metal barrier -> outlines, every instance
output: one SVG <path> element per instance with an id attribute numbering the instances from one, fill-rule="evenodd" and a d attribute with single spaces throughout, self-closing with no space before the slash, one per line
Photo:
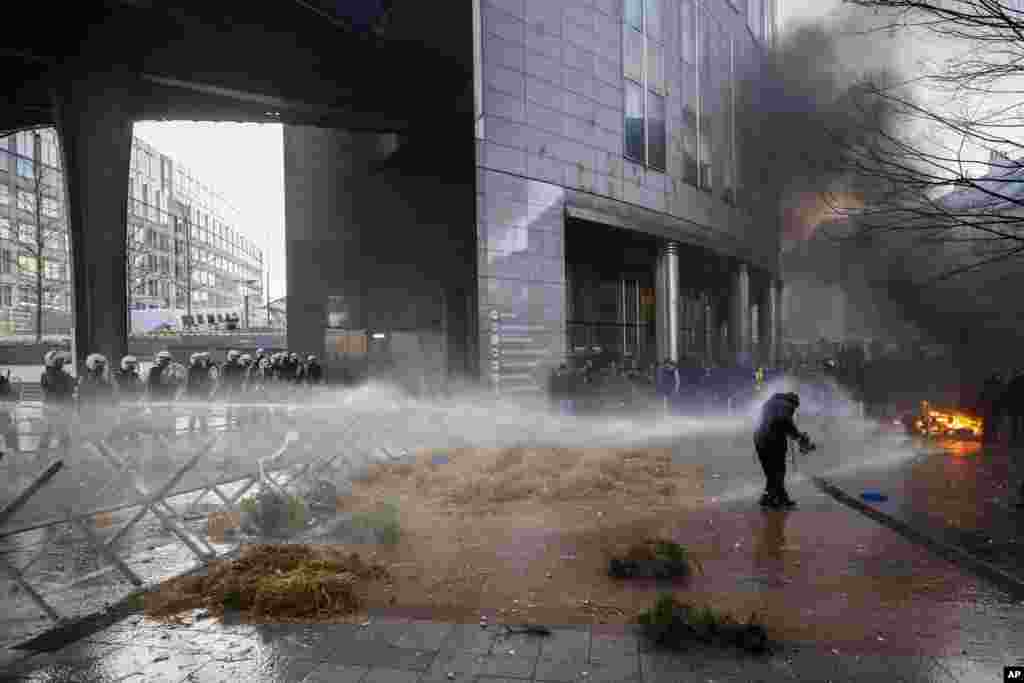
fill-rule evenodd
<path id="1" fill-rule="evenodd" d="M 245 493 L 260 487 L 298 493 L 321 478 L 338 476 L 337 460 L 352 460 L 357 450 L 377 440 L 369 431 L 379 426 L 368 424 L 359 430 L 361 415 L 351 414 L 340 427 L 333 414 L 317 420 L 304 438 L 290 426 L 289 405 L 260 406 L 245 404 L 232 407 L 243 423 L 258 410 L 271 410 L 272 421 L 237 429 L 227 423 L 198 438 L 184 430 L 168 429 L 168 419 L 180 421 L 197 413 L 197 407 L 155 406 L 156 422 L 142 425 L 138 409 L 102 414 L 98 424 L 74 424 L 74 444 L 22 487 L 13 461 L 51 457 L 49 449 L 31 455 L 20 453 L 0 460 L 0 471 L 5 471 L 11 501 L 0 512 L 0 542 L 28 532 L 44 530 L 45 538 L 26 564 L 19 566 L 0 555 L 0 569 L 23 589 L 26 595 L 54 622 L 63 618 L 48 598 L 113 570 L 137 587 L 145 583 L 118 552 L 118 545 L 146 515 L 153 514 L 175 542 L 185 547 L 200 565 L 229 553 L 235 546 L 219 553 L 205 537 L 187 530 L 185 521 L 203 501 L 213 499 L 213 512 L 238 512 Z M 87 546 L 111 564 L 46 592 L 33 586 L 27 573 L 55 540 L 55 528 L 70 523 Z M 95 528 L 97 518 L 132 511 L 127 520 L 111 533 L 98 533 Z M 210 455 L 217 452 L 242 457 L 232 474 L 212 463 Z M 186 509 L 179 512 L 170 500 L 193 495 Z"/>

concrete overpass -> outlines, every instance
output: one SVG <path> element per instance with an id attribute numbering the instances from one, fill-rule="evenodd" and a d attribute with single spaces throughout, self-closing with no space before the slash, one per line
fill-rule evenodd
<path id="1" fill-rule="evenodd" d="M 0 66 L 13 88 L 0 103 L 0 133 L 36 126 L 55 126 L 61 136 L 74 278 L 77 357 L 96 350 L 116 359 L 127 349 L 127 313 L 125 307 L 126 208 L 132 124 L 141 120 L 195 120 L 279 123 L 345 130 L 387 142 L 399 163 L 422 140 L 442 140 L 457 129 L 465 139 L 473 118 L 473 61 L 471 0 L 430 3 L 419 0 L 285 0 L 269 3 L 226 1 L 163 3 L 151 0 L 85 0 L 58 7 L 41 3 L 18 3 L 18 31 L 10 31 L 0 52 Z"/>

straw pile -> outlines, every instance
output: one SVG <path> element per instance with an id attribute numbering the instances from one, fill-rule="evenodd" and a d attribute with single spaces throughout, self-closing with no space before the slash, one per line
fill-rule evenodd
<path id="1" fill-rule="evenodd" d="M 245 620 L 286 622 L 331 621 L 356 613 L 364 602 L 364 590 L 369 582 L 389 580 L 388 572 L 382 567 L 364 562 L 356 553 L 346 554 L 327 546 L 289 545 L 257 545 L 244 548 L 239 560 L 214 562 L 205 576 L 179 577 L 166 582 L 144 599 L 145 613 L 152 618 L 172 621 L 179 620 L 183 612 L 195 609 L 206 609 L 212 617 L 222 617 L 227 609 L 239 610 Z"/>
<path id="2" fill-rule="evenodd" d="M 416 464 L 388 464 L 373 469 L 364 484 L 372 486 L 391 478 L 411 478 L 419 496 L 456 506 L 487 506 L 524 501 L 547 503 L 624 496 L 635 500 L 673 497 L 678 501 L 690 494 L 697 500 L 703 491 L 703 469 L 673 464 L 671 451 L 667 449 L 634 450 L 512 447 L 498 450 L 464 449 L 445 452 L 449 460 L 444 464 L 438 464 L 429 455 L 421 456 Z"/>

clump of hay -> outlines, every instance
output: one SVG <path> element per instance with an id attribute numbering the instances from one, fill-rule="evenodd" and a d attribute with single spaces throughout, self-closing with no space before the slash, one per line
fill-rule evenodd
<path id="1" fill-rule="evenodd" d="M 243 531 L 252 535 L 279 536 L 297 532 L 305 528 L 309 513 L 305 502 L 300 497 L 289 494 L 283 495 L 275 490 L 265 489 L 257 494 L 243 498 L 239 504 L 241 514 L 240 525 Z"/>
<path id="2" fill-rule="evenodd" d="M 364 562 L 357 553 L 345 554 L 335 549 L 316 546 L 285 544 L 247 546 L 237 560 L 211 563 L 207 575 L 174 578 L 145 596 L 144 608 L 147 615 L 155 619 L 175 621 L 184 612 L 195 609 L 206 609 L 212 616 L 222 617 L 227 609 L 237 610 L 249 621 L 330 621 L 345 617 L 358 611 L 362 604 L 368 582 L 390 580 L 389 572 L 381 566 Z"/>
<path id="3" fill-rule="evenodd" d="M 446 452 L 448 462 L 438 465 L 432 454 L 422 455 L 415 464 L 386 464 L 373 468 L 366 483 L 372 485 L 395 479 L 404 479 L 413 485 L 419 495 L 457 506 L 481 506 L 531 500 L 548 503 L 570 500 L 585 500 L 614 493 L 640 500 L 690 495 L 695 500 L 703 494 L 703 468 L 675 464 L 670 449 L 602 449 L 551 447 L 546 448 L 517 446 L 503 449 L 458 449 Z"/>
<path id="4" fill-rule="evenodd" d="M 764 653 L 769 646 L 766 630 L 754 614 L 743 624 L 728 614 L 719 612 L 708 606 L 697 608 L 690 604 L 677 602 L 672 595 L 661 595 L 652 609 L 641 614 L 638 618 L 645 635 L 656 644 L 671 649 L 682 649 L 694 641 L 729 646 L 735 646 L 754 653 Z"/>
<path id="5" fill-rule="evenodd" d="M 609 563 L 609 575 L 616 578 L 652 578 L 665 579 L 689 577 L 695 569 L 703 573 L 700 563 L 682 546 L 672 541 L 657 539 L 650 539 L 643 542 L 631 545 L 621 557 L 613 557 Z"/>

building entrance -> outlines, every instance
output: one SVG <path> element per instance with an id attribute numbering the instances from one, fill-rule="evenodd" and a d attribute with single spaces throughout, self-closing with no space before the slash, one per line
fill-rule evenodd
<path id="1" fill-rule="evenodd" d="M 568 355 L 577 363 L 591 359 L 598 367 L 613 362 L 645 366 L 655 360 L 655 325 L 654 270 L 657 242 L 645 235 L 611 228 L 590 222 L 568 219 L 566 229 L 567 334 Z"/>

